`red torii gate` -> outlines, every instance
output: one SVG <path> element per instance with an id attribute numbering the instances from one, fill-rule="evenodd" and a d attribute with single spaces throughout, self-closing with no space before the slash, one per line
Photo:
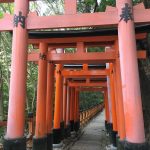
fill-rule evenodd
<path id="1" fill-rule="evenodd" d="M 126 136 L 125 149 L 147 149 L 145 141 L 143 118 L 139 80 L 137 60 L 135 37 L 134 27 L 134 23 L 145 23 L 150 22 L 150 10 L 145 8 L 141 5 L 136 6 L 133 8 L 131 0 L 117 0 L 116 8 L 107 7 L 109 8 L 104 12 L 89 14 L 76 14 L 76 0 L 65 0 L 65 15 L 55 16 L 44 16 L 40 17 L 32 13 L 28 15 L 28 10 L 29 2 L 26 0 L 22 1 L 18 0 L 15 0 L 15 11 L 14 16 L 10 15 L 6 15 L 3 19 L 0 19 L 0 31 L 8 31 L 13 30 L 12 62 L 11 71 L 9 102 L 8 122 L 7 127 L 7 131 L 4 143 L 4 149 L 12 149 L 25 150 L 26 148 L 25 140 L 24 135 L 25 106 L 26 90 L 26 85 L 27 49 L 27 30 L 36 29 L 62 28 L 83 27 L 94 27 L 103 25 L 118 25 L 118 33 L 120 61 L 123 95 L 123 99 L 125 119 Z M 40 62 L 41 69 L 44 64 L 44 60 Z M 47 82 L 40 82 L 41 86 Z M 20 16 L 21 20 L 19 18 Z"/>

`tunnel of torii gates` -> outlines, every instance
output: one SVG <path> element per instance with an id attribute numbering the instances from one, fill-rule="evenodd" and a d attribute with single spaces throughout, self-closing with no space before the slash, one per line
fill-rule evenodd
<path id="1" fill-rule="evenodd" d="M 43 16 L 39 16 L 35 13 L 29 13 L 29 0 L 0 0 L 0 3 L 15 2 L 14 15 L 6 15 L 0 19 L 0 31 L 13 31 L 12 56 L 9 100 L 9 104 L 7 125 L 7 129 L 3 145 L 5 150 L 26 150 L 26 139 L 24 135 L 25 113 L 26 87 L 27 65 L 27 61 L 31 61 L 38 64 L 38 75 L 37 98 L 36 110 L 35 133 L 33 140 L 33 150 L 43 150 L 51 148 L 52 120 L 52 96 L 54 84 L 54 69 L 55 71 L 56 79 L 53 131 L 53 147 L 61 145 L 62 138 L 61 136 L 61 128 L 64 124 L 65 128 L 73 118 L 75 130 L 79 129 L 79 105 L 78 98 L 80 90 L 88 90 L 86 88 L 90 88 L 89 90 L 99 90 L 103 92 L 106 112 L 106 123 L 112 131 L 112 136 L 118 136 L 118 149 L 133 150 L 142 150 L 149 149 L 145 138 L 141 96 L 137 58 L 145 58 L 145 51 L 137 51 L 136 44 L 136 40 L 143 39 L 145 34 L 138 33 L 138 26 L 145 25 L 150 22 L 150 10 L 145 8 L 142 3 L 133 7 L 132 0 L 116 0 L 116 7 L 107 7 L 105 12 L 101 12 L 77 14 L 77 0 L 65 0 L 65 12 L 63 15 Z M 32 32 L 28 39 L 28 33 L 32 30 L 69 28 L 90 27 L 100 27 L 103 26 L 108 26 L 107 32 L 103 32 L 101 38 L 95 29 L 96 35 L 92 36 L 91 30 L 83 37 L 78 35 L 65 37 L 53 38 L 48 36 L 44 38 L 44 31 L 35 32 L 37 37 L 32 37 Z M 105 52 L 93 53 L 86 52 L 86 48 L 91 46 L 105 46 Z M 63 64 L 85 64 L 82 70 L 73 70 L 63 69 Z M 27 47 L 29 43 L 39 47 L 39 52 L 28 54 Z M 102 64 L 106 65 L 105 69 L 88 69 L 87 64 Z M 62 53 L 64 47 L 76 47 L 76 53 Z M 75 110 L 74 116 L 68 115 Z M 137 26 L 137 32 L 135 35 L 135 26 Z M 112 27 L 116 28 L 111 32 Z M 117 32 L 116 36 L 112 33 Z M 54 65 L 57 64 L 55 69 Z"/>

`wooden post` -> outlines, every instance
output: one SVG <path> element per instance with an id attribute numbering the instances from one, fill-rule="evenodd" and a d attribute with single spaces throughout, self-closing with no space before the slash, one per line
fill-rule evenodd
<path id="1" fill-rule="evenodd" d="M 110 78 L 111 77 L 107 76 L 107 87 L 108 99 L 109 113 L 109 124 L 112 124 L 112 111 L 111 102 L 110 89 Z M 109 69 L 109 65 L 107 62 L 106 67 L 108 69 Z"/>
<path id="2" fill-rule="evenodd" d="M 72 86 L 71 91 L 70 95 L 71 93 L 70 98 L 70 123 L 71 131 L 71 135 L 75 133 L 73 132 L 74 130 L 74 95 L 75 97 L 74 93 L 75 94 L 74 90 L 75 90 Z"/>
<path id="3" fill-rule="evenodd" d="M 53 139 L 52 127 L 53 117 L 53 106 L 54 90 L 54 64 L 50 62 L 49 61 L 47 68 L 47 89 L 46 104 L 46 119 L 47 135 L 47 148 L 48 150 L 52 149 Z"/>
<path id="4" fill-rule="evenodd" d="M 126 136 L 125 149 L 135 149 L 137 150 L 142 149 L 146 149 L 145 139 L 144 126 L 142 107 L 141 99 L 141 95 L 139 79 L 138 65 L 137 58 L 135 31 L 134 23 L 133 12 L 132 0 L 117 0 L 117 5 L 119 22 L 118 26 L 119 46 L 120 58 L 121 74 L 122 80 L 123 98 L 124 108 L 125 122 Z"/>
<path id="5" fill-rule="evenodd" d="M 46 96 L 47 78 L 47 58 L 46 60 L 48 48 L 48 44 L 44 43 L 40 43 L 40 48 L 39 46 L 40 54 L 39 52 L 38 73 L 38 79 L 37 92 L 37 96 L 36 113 L 36 120 L 35 135 L 33 139 L 33 150 L 37 150 L 41 149 L 46 150 L 47 144 L 46 126 Z"/>
<path id="6" fill-rule="evenodd" d="M 13 37 L 12 50 L 11 74 L 10 81 L 9 101 L 8 112 L 8 117 L 7 130 L 6 135 L 4 141 L 4 149 L 11 150 L 11 149 L 26 150 L 26 140 L 24 136 L 24 131 L 25 115 L 25 111 L 26 91 L 26 85 L 27 65 L 27 48 L 28 42 L 27 44 L 28 36 L 26 24 L 26 19 L 28 12 L 29 3 L 30 2 L 26 1 L 23 2 L 19 0 L 15 0 L 14 17 Z"/>
<path id="7" fill-rule="evenodd" d="M 65 128 L 64 131 L 65 129 L 64 133 L 65 131 L 64 137 L 67 138 L 67 127 L 66 120 L 67 106 L 67 80 L 68 79 L 64 78 L 63 87 L 63 113 L 64 127 Z"/>
<path id="8" fill-rule="evenodd" d="M 120 130 L 119 134 L 119 138 L 120 142 L 124 141 L 126 136 L 125 129 L 125 122 L 124 111 L 123 102 L 122 87 L 121 77 L 120 68 L 120 63 L 119 52 L 118 41 L 115 41 L 115 43 L 114 47 L 116 51 L 118 57 L 117 57 L 114 66 L 115 64 L 116 79 L 117 92 L 118 102 L 118 110 L 117 114 L 118 112 L 119 122 L 119 130 Z"/>
<path id="9" fill-rule="evenodd" d="M 114 83 L 114 77 L 113 64 L 111 63 L 109 64 L 110 70 L 110 87 L 111 99 L 112 113 L 112 117 L 113 127 L 113 131 L 116 131 L 117 133 L 118 128 L 117 127 L 117 123 L 116 108 L 115 96 Z"/>
<path id="10" fill-rule="evenodd" d="M 74 129 L 77 133 L 79 131 L 80 127 L 80 118 L 79 105 L 79 91 L 75 90 L 75 100 L 76 98 L 75 103 L 76 107 L 75 108 L 76 115 L 75 120 Z"/>
<path id="11" fill-rule="evenodd" d="M 69 0 L 65 0 L 65 14 L 71 15 L 72 14 L 76 14 L 77 10 L 77 0 L 71 0 L 71 1 Z"/>
<path id="12" fill-rule="evenodd" d="M 65 124 L 63 118 L 63 99 L 64 101 L 63 96 L 63 77 L 61 74 L 61 78 L 60 89 L 60 93 L 61 91 L 60 96 L 61 100 L 60 103 L 61 101 L 60 110 L 60 121 L 61 135 L 61 140 L 65 139 L 64 138 L 64 136 Z M 62 69 L 63 71 L 63 67 L 62 65 Z"/>
<path id="13" fill-rule="evenodd" d="M 61 64 L 57 64 L 56 67 L 56 83 L 55 98 L 55 102 L 54 106 L 55 104 L 54 115 L 54 122 L 53 137 L 53 147 L 60 147 L 62 146 L 61 127 L 60 128 L 61 116 L 60 112 L 61 110 L 61 103 L 62 99 L 61 95 L 62 91 L 60 90 L 62 90 L 61 86 L 62 82 L 61 71 L 62 73 L 62 66 Z"/>
<path id="14" fill-rule="evenodd" d="M 104 90 L 104 97 L 105 111 L 105 126 L 107 133 L 108 131 L 108 124 L 110 119 L 109 116 L 109 108 L 108 104 L 109 106 L 108 101 L 108 91 L 107 90 L 108 89 Z"/>
<path id="15" fill-rule="evenodd" d="M 109 113 L 109 123 L 107 124 L 108 130 L 110 136 L 110 140 L 114 147 L 115 145 L 116 147 L 116 133 L 117 132 L 113 131 L 114 127 L 114 117 L 113 119 L 114 112 L 113 107 L 114 109 L 114 104 L 111 103 L 115 101 L 111 99 L 114 97 L 112 96 L 113 92 L 111 88 L 113 87 L 111 85 L 112 79 L 110 79 L 110 75 L 108 76 L 107 77 L 107 85 L 108 95 L 108 99 Z M 106 65 L 107 70 L 108 69 L 110 69 L 110 65 L 108 62 Z M 107 49 L 108 51 L 108 48 Z"/>
<path id="16" fill-rule="evenodd" d="M 67 99 L 66 112 L 66 129 L 67 137 L 70 137 L 70 133 L 71 129 L 70 124 L 70 88 L 71 87 L 67 86 Z M 68 85 L 68 84 L 67 83 L 67 85 Z"/>

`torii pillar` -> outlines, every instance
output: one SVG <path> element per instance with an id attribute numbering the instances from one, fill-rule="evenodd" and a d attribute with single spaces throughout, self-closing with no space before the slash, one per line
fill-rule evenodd
<path id="1" fill-rule="evenodd" d="M 79 131 L 80 127 L 80 115 L 79 110 L 80 112 L 79 103 L 79 90 L 78 92 L 75 88 L 75 104 L 76 106 L 74 111 L 75 113 L 75 117 L 74 122 L 75 120 L 74 125 L 74 129 L 77 133 Z"/>
<path id="2" fill-rule="evenodd" d="M 55 102 L 54 117 L 53 135 L 53 147 L 55 148 L 62 147 L 62 139 L 61 135 L 62 137 L 61 122 L 61 111 L 62 109 L 61 110 L 62 105 L 61 107 L 62 102 L 61 104 L 62 99 L 61 94 L 62 96 L 62 87 L 61 89 L 62 85 L 61 86 L 62 82 L 62 66 L 61 64 L 57 64 L 56 67 L 56 83 L 55 98 Z"/>
<path id="3" fill-rule="evenodd" d="M 68 86 L 68 82 L 67 84 L 67 97 L 66 110 L 66 129 L 67 137 L 70 137 L 71 136 L 71 132 L 70 119 L 70 87 Z"/>
<path id="4" fill-rule="evenodd" d="M 33 139 L 33 150 L 46 150 L 47 148 L 47 141 L 46 124 L 46 99 L 47 81 L 47 61 L 46 56 L 47 58 L 48 44 L 46 43 L 40 43 L 39 49 L 40 53 L 39 53 L 38 70 L 38 77 L 37 94 L 36 112 L 36 120 L 35 135 Z"/>
<path id="5" fill-rule="evenodd" d="M 110 88 L 111 102 L 112 115 L 113 129 L 111 133 L 111 138 L 113 146 L 116 147 L 117 145 L 116 141 L 116 137 L 118 130 L 117 120 L 116 109 L 116 100 L 117 100 L 115 96 L 116 96 L 115 93 L 116 95 L 115 91 L 115 87 L 114 84 L 115 86 L 114 81 L 114 67 L 112 63 L 109 64 L 110 74 Z"/>
<path id="6" fill-rule="evenodd" d="M 111 75 L 107 76 L 107 86 L 108 98 L 108 102 L 109 116 L 109 122 L 107 122 L 107 126 L 108 132 L 109 133 L 111 142 L 114 141 L 113 138 L 113 126 L 112 111 L 112 102 L 111 98 L 112 100 L 111 93 L 110 80 L 110 76 Z M 110 68 L 110 64 L 108 63 L 106 63 L 106 68 L 109 69 Z M 109 47 L 107 47 L 106 46 L 105 51 L 109 49 Z"/>
<path id="7" fill-rule="evenodd" d="M 64 138 L 67 138 L 67 127 L 66 120 L 67 106 L 67 80 L 65 77 L 63 80 L 63 113 L 64 127 Z"/>
<path id="8" fill-rule="evenodd" d="M 64 140 L 64 135 L 65 137 L 64 133 L 65 135 L 65 123 L 63 117 L 63 102 L 64 104 L 63 99 L 64 101 L 63 96 L 63 76 L 61 76 L 61 85 L 60 83 L 61 89 L 61 96 L 60 94 L 61 100 L 61 106 L 60 110 L 61 108 L 60 113 L 60 120 L 61 134 L 61 139 Z M 62 67 L 63 67 L 63 66 L 62 65 Z"/>
<path id="9" fill-rule="evenodd" d="M 27 44 L 28 35 L 26 27 L 26 18 L 28 13 L 29 1 L 25 0 L 26 1 L 15 0 L 14 17 L 13 38 L 12 49 L 12 53 L 11 74 L 10 81 L 9 102 L 8 115 L 7 130 L 6 135 L 4 141 L 4 149 L 7 150 L 26 150 L 26 139 L 24 136 L 25 113 L 26 90 L 26 85 L 27 65 L 27 48 L 28 42 Z"/>
<path id="10" fill-rule="evenodd" d="M 75 88 L 71 87 L 70 100 L 70 123 L 71 131 L 71 135 L 73 138 L 75 134 L 74 129 L 74 115 L 75 111 L 74 113 L 74 108 L 75 94 Z"/>
<path id="11" fill-rule="evenodd" d="M 105 109 L 105 127 L 107 132 L 108 132 L 108 128 L 109 118 L 109 110 L 108 97 L 108 92 L 106 88 L 104 91 L 104 95 L 103 93 L 104 97 Z"/>
<path id="12" fill-rule="evenodd" d="M 125 125 L 126 135 L 126 139 L 124 147 L 125 150 L 146 150 L 149 148 L 148 147 L 145 140 L 144 125 L 142 108 L 141 95 L 139 79 L 138 65 L 137 58 L 135 31 L 134 22 L 133 11 L 132 0 L 116 0 L 117 4 L 119 20 L 118 29 L 120 57 L 121 74 L 122 78 L 123 99 L 124 105 Z"/>
<path id="13" fill-rule="evenodd" d="M 52 150 L 53 138 L 52 130 L 53 114 L 53 108 L 54 102 L 53 104 L 54 92 L 54 68 L 55 68 L 53 63 L 52 62 L 48 62 L 47 71 L 47 89 L 46 104 L 46 119 L 47 135 L 47 148 L 48 150 Z"/>

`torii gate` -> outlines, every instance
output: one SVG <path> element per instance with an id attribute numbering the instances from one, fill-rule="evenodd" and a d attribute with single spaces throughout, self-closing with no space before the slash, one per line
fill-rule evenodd
<path id="1" fill-rule="evenodd" d="M 88 77 L 92 77 L 96 78 L 101 75 L 108 75 L 109 70 L 91 70 L 83 69 L 85 70 L 76 71 L 62 70 L 61 73 L 65 78 L 68 77 L 66 78 Z M 83 46 L 84 48 L 84 43 L 80 43 L 81 47 L 82 45 L 82 50 L 77 47 L 77 51 L 79 51 L 77 55 L 73 54 L 57 54 L 49 52 L 49 54 L 47 54 L 52 56 L 54 54 L 55 56 L 53 60 L 53 62 L 57 62 L 62 63 L 65 61 L 66 63 L 69 62 L 73 62 L 75 61 L 79 63 L 80 62 L 82 62 L 84 58 L 78 59 L 80 53 L 82 56 Z M 108 123 L 111 128 L 112 132 L 113 130 L 115 131 L 111 133 L 117 134 L 115 133 L 118 132 L 118 134 L 120 137 L 120 139 L 124 139 L 125 138 L 123 118 L 124 118 L 123 115 L 120 115 L 123 110 L 121 106 L 121 100 L 119 100 L 119 107 L 117 111 L 118 112 L 119 112 L 120 117 L 117 116 L 117 122 L 119 117 L 121 119 L 120 123 L 117 123 L 119 127 L 114 127 L 113 129 L 113 125 L 114 123 L 116 124 L 116 112 L 113 111 L 113 123 Z M 62 42 L 60 45 L 58 42 L 63 41 L 63 42 L 67 42 L 68 39 L 67 38 L 61 39 L 63 40 L 58 39 L 55 39 L 55 40 L 52 37 L 51 39 L 47 39 L 47 42 L 52 41 L 56 41 L 57 43 L 58 44 L 55 44 L 55 48 L 59 45 L 60 48 L 62 45 Z M 38 52 L 29 54 L 28 60 L 31 61 L 38 61 Z M 137 58 L 141 59 L 146 58 L 146 54 L 145 51 L 138 51 L 137 54 Z M 117 56 L 115 59 L 115 57 L 109 60 L 107 54 L 108 53 L 102 53 L 107 56 L 102 60 L 107 62 L 112 61 L 112 62 L 116 60 L 116 62 L 119 60 Z M 119 44 L 117 43 L 119 42 L 115 41 L 116 44 L 114 45 L 112 49 L 111 47 L 109 51 L 113 50 L 117 55 L 118 51 L 118 49 L 116 46 Z M 143 39 L 145 36 L 145 34 L 137 34 L 136 37 L 138 39 Z M 81 85 L 81 86 L 85 85 L 84 83 L 80 83 L 78 84 L 74 83 L 71 85 L 72 87 Z M 105 39 L 108 40 L 116 40 L 113 36 L 109 36 Z M 87 84 L 87 86 L 98 86 L 101 84 L 94 83 L 92 84 Z M 55 137 L 53 138 L 58 140 L 54 140 L 54 142 L 56 141 L 58 142 L 60 138 L 61 137 L 57 134 L 56 138 Z M 98 60 L 101 60 L 101 58 L 95 58 L 93 57 L 92 60 L 93 61 L 97 60 L 96 62 L 100 62 Z M 105 40 L 103 36 L 100 36 L 99 39 L 96 38 L 97 41 L 101 40 Z M 43 41 L 46 39 L 38 39 L 37 41 L 35 40 L 36 44 L 37 43 L 41 41 Z M 114 101 L 113 105 L 112 110 L 116 110 L 113 108 L 116 107 Z M 102 43 L 105 45 L 109 44 L 111 43 Z M 113 141 L 116 141 L 114 138 L 116 137 L 114 135 Z M 74 60 L 72 61 L 71 58 L 74 57 Z M 60 93 L 56 93 L 56 95 L 60 95 Z M 48 60 L 52 60 L 48 57 L 47 58 Z M 93 56 L 93 55 L 91 54 L 87 56 Z M 115 92 L 111 92 L 112 95 Z M 102 76 L 100 77 L 107 78 L 103 76 Z M 76 43 L 77 41 L 78 37 L 77 39 L 76 37 Z M 59 71 L 61 69 L 58 69 L 58 73 Z M 57 110 L 59 113 L 59 109 L 57 109 Z M 72 42 L 70 39 L 69 42 Z M 56 122 L 61 122 L 60 121 L 60 118 L 59 121 Z M 84 60 L 85 62 L 87 59 L 86 57 L 86 60 Z M 120 97 L 117 99 L 121 99 Z M 110 115 L 111 117 L 111 113 L 110 111 Z M 29 40 L 32 41 L 33 43 L 33 40 Z M 69 55 L 70 57 L 66 56 Z M 60 84 L 59 82 L 58 86 Z M 58 115 L 60 114 L 58 113 L 57 113 Z M 58 128 L 58 126 L 55 127 Z M 94 40 L 95 42 L 95 37 Z M 99 54 L 98 52 L 97 55 Z M 59 131 L 60 133 L 60 128 Z M 55 136 L 55 131 L 54 134 Z M 85 39 L 87 39 L 86 37 Z M 51 46 L 50 44 L 49 46 Z M 66 44 L 65 46 L 67 46 Z M 111 53 L 110 51 L 109 53 Z M 120 74 L 119 72 L 118 74 Z M 120 89 L 119 87 L 118 89 Z M 56 123 L 58 124 L 60 123 Z M 113 142 L 115 143 L 117 142 Z M 113 144 L 115 145 L 117 144 Z M 114 50 L 113 49 L 114 47 Z M 63 57 L 60 57 L 61 56 Z M 121 94 L 121 91 L 120 92 Z"/>
<path id="2" fill-rule="evenodd" d="M 14 17 L 10 15 L 6 15 L 3 19 L 0 19 L 0 31 L 8 31 L 13 30 L 12 62 L 11 71 L 9 102 L 8 122 L 7 127 L 7 132 L 5 138 L 4 145 L 4 149 L 11 149 L 26 150 L 26 141 L 24 137 L 25 104 L 26 92 L 26 81 L 27 47 L 27 31 L 33 29 L 65 28 L 78 27 L 89 27 L 114 25 L 118 25 L 119 48 L 120 60 L 122 82 L 123 96 L 124 111 L 125 115 L 125 120 L 126 136 L 124 149 L 148 149 L 146 144 L 144 130 L 143 118 L 139 80 L 137 60 L 135 37 L 134 28 L 134 23 L 145 23 L 150 22 L 150 10 L 143 7 L 143 5 L 139 5 L 132 8 L 132 0 L 117 0 L 116 8 L 112 8 L 108 7 L 107 11 L 98 13 L 87 14 L 76 14 L 76 0 L 65 0 L 65 14 L 60 16 L 44 16 L 40 17 L 35 14 L 28 14 L 28 10 L 29 2 L 26 0 L 22 1 L 18 0 L 15 0 L 15 12 Z M 14 2 L 11 0 L 5 1 L 1 0 L 0 2 Z M 41 62 L 41 66 L 45 62 Z"/>

